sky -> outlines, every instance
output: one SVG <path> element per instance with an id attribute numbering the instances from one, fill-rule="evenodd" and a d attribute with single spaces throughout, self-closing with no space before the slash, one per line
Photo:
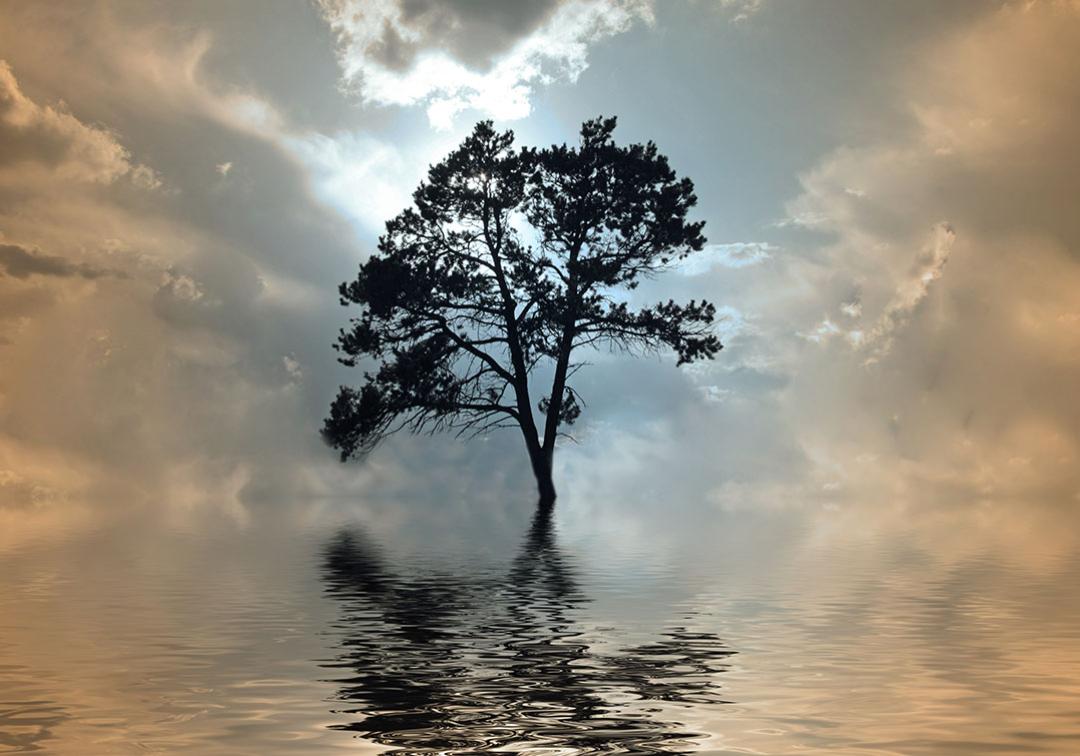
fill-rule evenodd
<path id="1" fill-rule="evenodd" d="M 704 252 L 633 293 L 638 300 L 706 298 L 718 305 L 724 350 L 713 362 L 676 368 L 674 358 L 595 354 L 577 387 L 586 405 L 582 423 L 556 460 L 562 498 L 583 510 L 598 502 L 683 502 L 689 510 L 888 508 L 897 512 L 1038 502 L 1074 509 L 1080 497 L 1080 140 L 1080 3 L 1065 0 L 906 2 L 739 0 L 441 0 L 7 3 L 0 10 L 0 510 L 45 512 L 65 504 L 230 507 L 242 517 L 282 501 L 412 496 L 454 503 L 533 494 L 524 447 L 512 431 L 467 443 L 443 437 L 395 437 L 364 462 L 341 465 L 317 434 L 337 385 L 362 379 L 336 363 L 331 345 L 348 318 L 335 291 L 373 251 L 383 223 L 403 208 L 427 170 L 487 117 L 529 146 L 575 141 L 582 120 L 617 115 L 619 142 L 654 140 L 676 170 L 694 180 L 709 245 Z"/>

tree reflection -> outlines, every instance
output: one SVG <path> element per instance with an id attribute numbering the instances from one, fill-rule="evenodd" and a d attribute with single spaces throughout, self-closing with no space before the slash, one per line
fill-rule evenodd
<path id="1" fill-rule="evenodd" d="M 356 721 L 334 727 L 355 732 L 399 754 L 522 748 L 570 748 L 576 751 L 686 752 L 702 736 L 663 714 L 697 705 L 723 704 L 716 677 L 733 653 L 714 635 L 673 627 L 645 645 L 604 650 L 586 640 L 579 612 L 588 600 L 575 578 L 573 566 L 557 545 L 550 509 L 539 509 L 508 573 L 403 575 L 390 570 L 377 547 L 356 529 L 340 532 L 325 550 L 324 571 L 328 592 L 343 604 L 340 655 L 326 667 L 340 669 L 338 701 L 349 703 L 335 712 L 356 715 Z"/>
<path id="2" fill-rule="evenodd" d="M 0 753 L 27 753 L 47 750 L 57 728 L 70 719 L 69 713 L 57 703 L 47 698 L 38 696 L 19 696 L 16 691 L 3 690 L 4 697 L 0 699 Z M 0 676 L 4 673 L 13 678 L 15 674 L 27 674 L 31 671 L 20 665 L 0 665 Z"/>

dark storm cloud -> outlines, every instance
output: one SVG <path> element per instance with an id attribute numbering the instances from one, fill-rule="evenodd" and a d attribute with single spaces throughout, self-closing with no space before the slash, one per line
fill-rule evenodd
<path id="1" fill-rule="evenodd" d="M 386 24 L 383 37 L 369 49 L 371 54 L 390 69 L 403 70 L 409 67 L 419 52 L 428 49 L 443 49 L 470 68 L 484 69 L 489 66 L 492 58 L 508 49 L 519 39 L 532 33 L 548 19 L 562 0 L 537 0 L 530 2 L 505 2 L 501 0 L 400 0 L 401 24 L 416 37 L 406 41 L 391 24 Z"/>
<path id="2" fill-rule="evenodd" d="M 490 66 L 493 59 L 542 26 L 565 0 L 537 0 L 530 2 L 505 2 L 501 0 L 397 0 L 393 13 L 350 4 L 345 0 L 324 0 L 323 5 L 329 13 L 341 13 L 347 10 L 362 19 L 368 15 L 382 24 L 365 45 L 365 53 L 373 61 L 393 71 L 402 72 L 410 68 L 424 51 L 440 50 L 472 69 L 483 71 Z"/>
<path id="3" fill-rule="evenodd" d="M 77 277 L 88 279 L 94 279 L 106 276 L 124 276 L 124 272 L 99 268 L 86 263 L 75 263 L 63 257 L 43 254 L 36 250 L 29 250 L 15 244 L 0 244 L 0 270 L 14 278 L 23 279 L 36 275 L 64 278 Z"/>

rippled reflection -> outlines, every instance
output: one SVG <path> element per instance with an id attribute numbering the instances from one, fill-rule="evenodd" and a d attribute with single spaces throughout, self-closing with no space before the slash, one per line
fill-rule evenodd
<path id="1" fill-rule="evenodd" d="M 407 752 L 585 752 L 602 750 L 872 756 L 1023 754 L 1080 754 L 1080 529 L 1070 509 L 1012 505 L 936 513 L 838 512 L 679 516 L 659 511 L 651 518 L 612 505 L 606 511 L 559 505 L 556 531 L 544 515 L 530 525 L 504 513 L 419 513 L 407 518 L 299 507 L 268 512 L 241 528 L 215 515 L 180 522 L 99 516 L 64 529 L 50 512 L 47 527 L 0 530 L 8 545 L 0 548 L 0 752 L 87 756 L 156 753 L 214 756 Z"/>
<path id="2" fill-rule="evenodd" d="M 50 742 L 55 736 L 54 730 L 68 719 L 69 715 L 60 705 L 24 684 L 21 689 L 4 691 L 4 695 L 0 700 L 0 752 L 28 753 L 46 751 Z M 15 679 L 32 680 L 32 671 L 20 665 L 0 665 L 0 679 Z"/>
<path id="3" fill-rule="evenodd" d="M 326 548 L 324 569 L 327 591 L 342 603 L 340 656 L 325 666 L 342 671 L 332 680 L 341 687 L 335 712 L 357 717 L 334 728 L 349 730 L 400 753 L 527 748 L 641 752 L 684 752 L 703 736 L 671 716 L 671 712 L 724 703 L 718 677 L 732 653 L 715 634 L 675 626 L 641 645 L 606 647 L 604 628 L 587 628 L 581 609 L 589 600 L 576 579 L 573 564 L 557 544 L 550 510 L 539 510 L 508 571 L 474 570 L 469 574 L 395 573 L 379 550 L 356 528 L 340 532 Z"/>

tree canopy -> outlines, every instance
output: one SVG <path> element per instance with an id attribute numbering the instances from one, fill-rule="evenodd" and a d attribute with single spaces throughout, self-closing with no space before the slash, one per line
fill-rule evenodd
<path id="1" fill-rule="evenodd" d="M 360 266 L 358 277 L 339 286 L 341 304 L 363 308 L 340 333 L 336 346 L 343 364 L 367 368 L 360 388 L 342 387 L 322 428 L 324 437 L 346 459 L 367 453 L 389 434 L 402 430 L 479 435 L 505 425 L 521 430 L 542 499 L 553 501 L 552 460 L 560 430 L 576 421 L 583 407 L 570 381 L 582 364 L 576 357 L 592 348 L 609 348 L 634 353 L 670 349 L 680 364 L 714 357 L 722 347 L 712 328 L 716 307 L 705 301 L 667 302 L 636 308 L 628 304 L 625 291 L 704 247 L 703 222 L 686 219 L 696 200 L 691 180 L 678 177 L 653 142 L 620 146 L 614 142 L 615 117 L 584 122 L 579 145 L 516 149 L 512 131 L 498 132 L 490 121 L 481 122 L 456 150 L 431 169 L 413 195 L 413 205 L 388 222 L 375 254 Z M 550 382 L 538 395 L 531 379 L 545 363 Z"/>

